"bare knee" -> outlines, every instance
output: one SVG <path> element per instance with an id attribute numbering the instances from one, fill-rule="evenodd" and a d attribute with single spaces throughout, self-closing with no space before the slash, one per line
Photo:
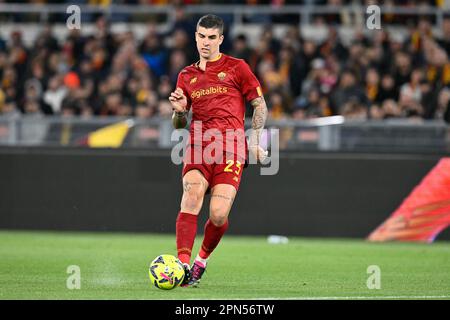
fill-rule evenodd
<path id="1" fill-rule="evenodd" d="M 225 224 L 228 218 L 229 211 L 229 207 L 228 206 L 223 204 L 224 203 L 220 203 L 218 204 L 211 204 L 210 207 L 210 214 L 209 218 L 210 220 L 214 225 L 219 227 Z"/>
<path id="2" fill-rule="evenodd" d="M 202 204 L 203 198 L 200 193 L 192 192 L 184 192 L 181 207 L 182 207 L 182 211 L 186 211 L 190 213 L 197 214 L 198 214 L 201 208 Z"/>
<path id="3" fill-rule="evenodd" d="M 236 194 L 236 190 L 233 186 L 226 184 L 218 184 L 213 187 L 211 198 L 210 207 L 210 220 L 214 225 L 218 226 L 222 226 L 227 222 L 230 211 Z"/>
<path id="4" fill-rule="evenodd" d="M 190 213 L 195 214 L 199 214 L 201 209 L 204 197 L 205 190 L 203 184 L 199 182 L 192 182 L 184 181 L 183 184 L 183 194 L 181 204 L 181 211 Z"/>

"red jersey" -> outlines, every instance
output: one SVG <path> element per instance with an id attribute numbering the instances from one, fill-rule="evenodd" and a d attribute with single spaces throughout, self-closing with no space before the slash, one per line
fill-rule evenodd
<path id="1" fill-rule="evenodd" d="M 235 58 L 221 53 L 217 60 L 207 62 L 205 71 L 199 68 L 198 63 L 193 64 L 184 68 L 179 74 L 177 83 L 177 87 L 181 88 L 187 98 L 187 109 L 192 111 L 192 121 L 190 129 L 191 143 L 204 146 L 209 143 L 203 140 L 198 142 L 197 135 L 193 132 L 199 132 L 200 126 L 202 135 L 207 129 L 217 129 L 222 133 L 224 142 L 227 140 L 225 134 L 227 129 L 235 130 L 240 129 L 244 132 L 244 125 L 246 101 L 250 101 L 262 95 L 260 84 L 248 65 L 244 60 Z"/>

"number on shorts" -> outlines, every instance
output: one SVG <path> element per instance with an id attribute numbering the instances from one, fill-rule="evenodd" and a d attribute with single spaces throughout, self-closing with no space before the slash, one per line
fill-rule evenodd
<path id="1" fill-rule="evenodd" d="M 233 172 L 233 171 L 234 170 L 230 168 L 235 164 L 234 160 L 228 160 L 226 161 L 227 165 L 224 169 L 224 172 Z M 240 161 L 236 161 L 236 166 L 237 170 L 234 171 L 235 174 L 238 176 L 241 170 L 241 163 Z"/>
<path id="2" fill-rule="evenodd" d="M 239 174 L 241 170 L 241 163 L 240 161 L 236 161 L 236 166 L 238 170 L 234 172 L 237 174 L 235 175 L 239 175 Z"/>
<path id="3" fill-rule="evenodd" d="M 234 171 L 229 167 L 233 166 L 234 162 L 233 160 L 228 160 L 226 161 L 227 165 L 224 169 L 224 172 L 230 172 Z"/>

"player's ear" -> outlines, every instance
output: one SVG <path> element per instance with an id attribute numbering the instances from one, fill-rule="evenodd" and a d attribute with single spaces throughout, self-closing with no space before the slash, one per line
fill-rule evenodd
<path id="1" fill-rule="evenodd" d="M 221 45 L 224 39 L 224 36 L 222 35 L 220 35 L 219 40 L 219 45 Z"/>

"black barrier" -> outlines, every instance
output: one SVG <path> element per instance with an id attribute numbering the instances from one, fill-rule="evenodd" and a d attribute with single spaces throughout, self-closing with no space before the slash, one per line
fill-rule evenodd
<path id="1" fill-rule="evenodd" d="M 0 229 L 117 231 L 174 233 L 182 188 L 180 174 L 182 168 L 171 163 L 169 151 L 125 150 L 53 149 L 31 148 L 1 148 L 0 153 Z M 391 214 L 416 185 L 437 162 L 440 157 L 436 155 L 403 155 L 316 153 L 281 153 L 280 158 L 280 169 L 277 175 L 261 177 L 258 165 L 252 165 L 244 171 L 242 182 L 231 213 L 229 234 L 262 235 L 274 234 L 313 237 L 365 237 Z M 205 200 L 201 221 L 206 221 L 209 200 Z M 438 239 L 450 239 L 448 231 Z"/>

